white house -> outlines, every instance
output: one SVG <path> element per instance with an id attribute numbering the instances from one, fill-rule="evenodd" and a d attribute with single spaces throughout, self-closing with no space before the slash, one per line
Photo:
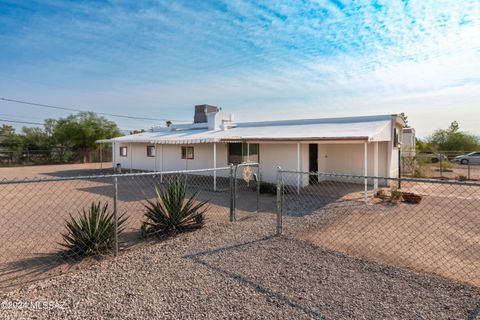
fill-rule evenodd
<path id="1" fill-rule="evenodd" d="M 405 124 L 398 115 L 385 115 L 336 118 L 251 122 L 235 122 L 232 115 L 225 113 L 213 106 L 201 105 L 195 107 L 194 123 L 173 125 L 169 127 L 157 128 L 147 132 L 99 141 L 103 143 L 113 143 L 113 165 L 120 164 L 122 168 L 144 170 L 164 171 L 190 169 L 216 168 L 248 161 L 259 162 L 262 181 L 275 183 L 277 166 L 287 170 L 343 173 L 347 174 L 397 177 L 399 173 L 399 144 L 401 132 Z M 310 182 L 306 179 L 300 183 L 304 186 Z"/>

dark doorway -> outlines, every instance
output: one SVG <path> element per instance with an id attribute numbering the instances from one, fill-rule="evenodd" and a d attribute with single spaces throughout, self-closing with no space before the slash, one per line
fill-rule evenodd
<path id="1" fill-rule="evenodd" d="M 318 172 L 318 144 L 309 144 L 309 172 Z M 310 175 L 309 178 L 309 182 L 310 184 L 314 184 L 318 183 L 318 176 L 316 175 Z"/>

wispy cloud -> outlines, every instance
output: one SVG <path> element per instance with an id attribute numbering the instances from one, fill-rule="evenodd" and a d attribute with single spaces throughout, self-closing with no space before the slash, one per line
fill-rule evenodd
<path id="1" fill-rule="evenodd" d="M 455 118 L 466 128 L 480 134 L 480 128 L 472 124 L 472 118 L 480 118 L 480 22 L 480 3 L 476 0 L 406 1 L 368 1 L 318 0 L 295 4 L 290 1 L 165 1 L 113 3 L 55 1 L 22 3 L 3 1 L 0 5 L 0 40 L 3 44 L 0 53 L 0 76 L 10 80 L 0 84 L 1 94 L 53 103 L 82 104 L 106 111 L 137 112 L 160 117 L 191 118 L 191 105 L 202 102 L 215 103 L 237 113 L 240 119 L 283 117 L 306 117 L 372 113 L 408 112 L 412 122 L 423 135 Z M 427 112 L 438 121 L 424 121 Z"/>

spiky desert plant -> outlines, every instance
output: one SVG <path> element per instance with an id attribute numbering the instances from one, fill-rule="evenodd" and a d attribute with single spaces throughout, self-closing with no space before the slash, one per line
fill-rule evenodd
<path id="1" fill-rule="evenodd" d="M 188 199 L 186 199 L 186 184 L 179 177 L 168 182 L 164 191 L 157 186 L 155 187 L 156 195 L 154 200 L 146 200 L 145 209 L 146 207 L 145 217 L 146 219 L 143 224 L 142 229 L 145 234 L 154 234 L 158 235 L 173 234 L 179 233 L 196 229 L 203 227 L 205 220 L 205 213 L 208 209 L 208 200 L 201 201 L 197 201 L 198 192 L 196 192 Z"/>
<path id="2" fill-rule="evenodd" d="M 90 207 L 78 212 L 78 216 L 74 217 L 71 213 L 69 220 L 66 221 L 67 232 L 62 235 L 64 242 L 59 244 L 67 249 L 69 256 L 76 258 L 101 254 L 109 251 L 113 248 L 114 238 L 114 212 L 108 209 L 108 203 L 103 204 L 92 202 Z M 124 229 L 124 225 L 127 219 L 123 213 L 118 218 L 118 227 L 117 231 L 119 235 Z"/>

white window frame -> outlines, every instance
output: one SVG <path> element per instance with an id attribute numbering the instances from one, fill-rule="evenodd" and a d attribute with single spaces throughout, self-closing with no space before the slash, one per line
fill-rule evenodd
<path id="1" fill-rule="evenodd" d="M 146 151 L 147 157 L 155 157 L 156 155 L 156 149 L 154 145 L 149 145 L 146 147 Z M 151 150 L 153 150 L 153 152 L 151 153 L 148 152 Z"/>
<path id="2" fill-rule="evenodd" d="M 119 149 L 119 153 L 120 157 L 127 157 L 128 155 L 128 147 L 126 146 L 120 146 Z M 124 153 L 121 151 L 125 150 L 125 152 Z"/>
<path id="3" fill-rule="evenodd" d="M 181 159 L 186 160 L 194 160 L 194 147 L 192 146 L 182 146 L 181 149 Z M 191 150 L 191 158 L 189 155 L 189 150 Z M 184 151 L 185 149 L 185 152 Z M 185 157 L 184 155 L 185 154 Z"/>

